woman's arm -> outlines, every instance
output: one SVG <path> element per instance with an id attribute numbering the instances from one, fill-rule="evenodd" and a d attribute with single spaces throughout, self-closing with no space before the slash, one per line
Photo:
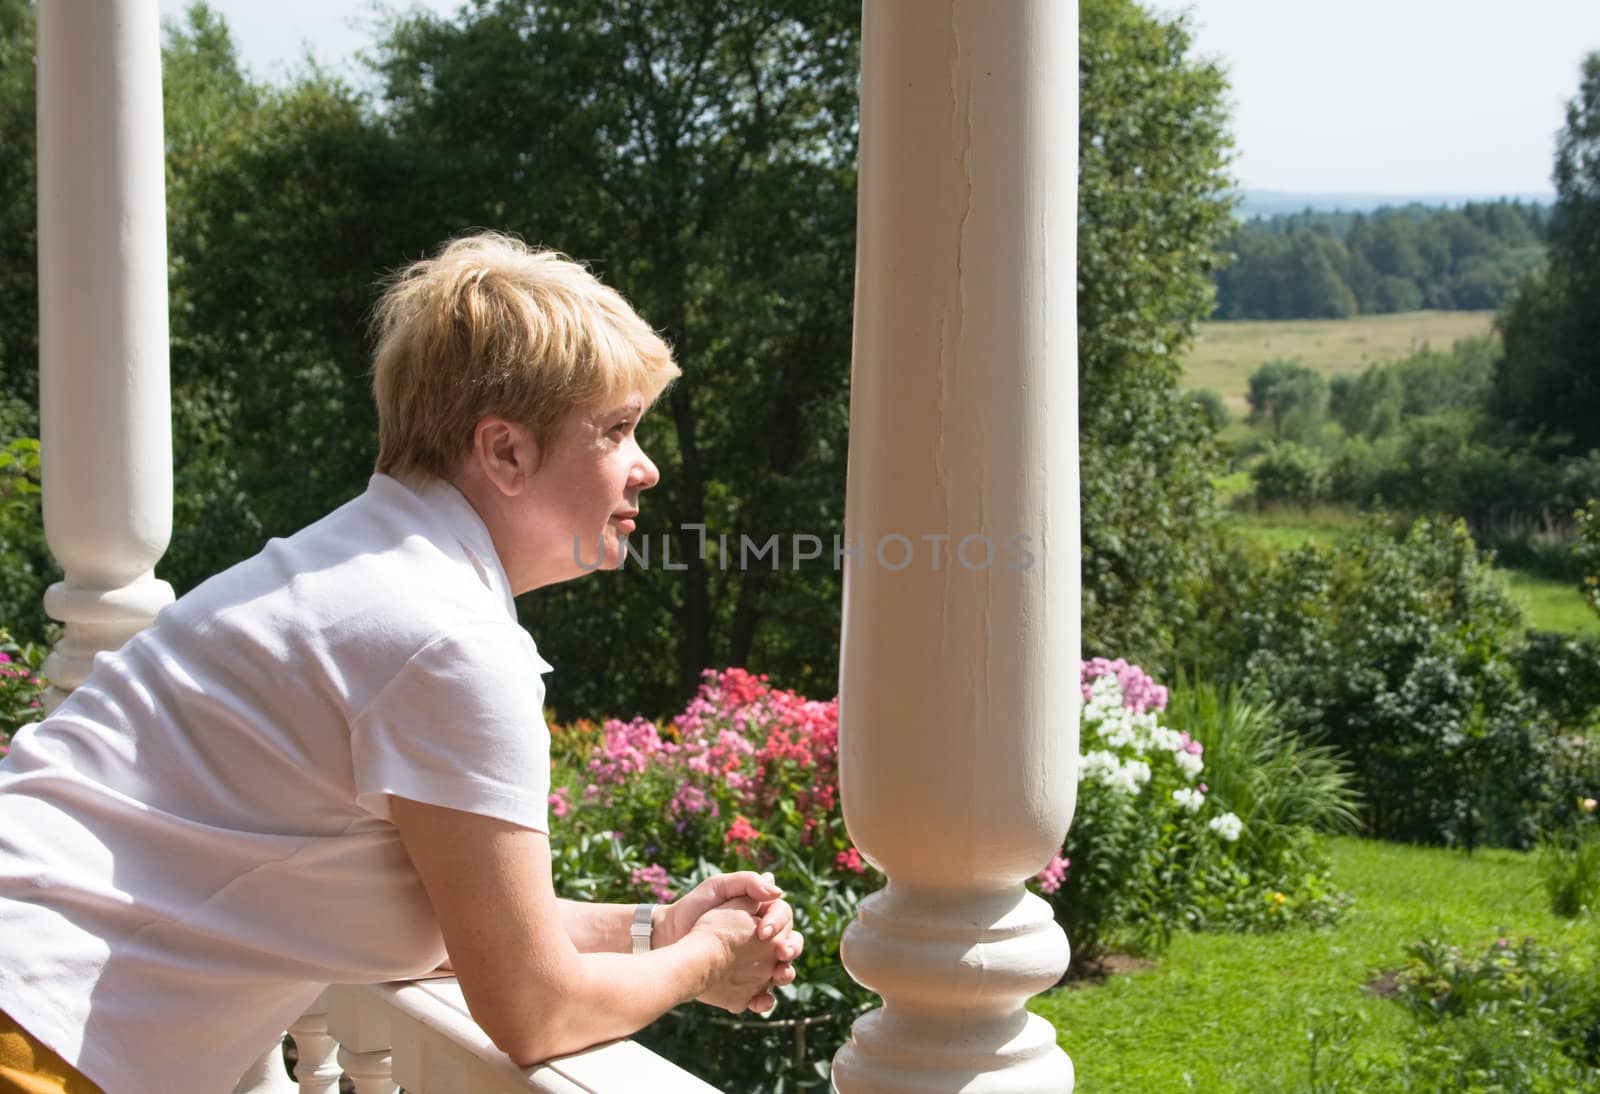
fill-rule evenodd
<path id="1" fill-rule="evenodd" d="M 675 943 L 638 956 L 615 953 L 581 953 L 567 932 L 552 882 L 547 835 L 493 818 L 391 797 L 391 815 L 430 899 L 470 1012 L 497 1046 L 521 1066 L 633 1033 L 678 1004 L 698 998 L 737 1013 L 762 990 L 780 969 L 772 941 L 757 938 L 756 903 L 744 899 L 705 912 Z"/>

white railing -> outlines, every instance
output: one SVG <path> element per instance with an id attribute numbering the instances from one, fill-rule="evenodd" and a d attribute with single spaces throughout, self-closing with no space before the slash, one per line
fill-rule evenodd
<path id="1" fill-rule="evenodd" d="M 460 988 L 453 978 L 384 984 L 331 986 L 289 1029 L 299 1055 L 296 1083 L 286 1076 L 277 1045 L 262 1056 L 235 1088 L 234 1094 L 338 1094 L 341 1073 L 349 1076 L 359 1094 L 477 1094 L 632 1094 L 641 1090 L 668 1094 L 716 1094 L 715 1088 L 632 1041 L 615 1041 L 530 1068 L 520 1068 L 498 1049 L 470 1016 Z"/>

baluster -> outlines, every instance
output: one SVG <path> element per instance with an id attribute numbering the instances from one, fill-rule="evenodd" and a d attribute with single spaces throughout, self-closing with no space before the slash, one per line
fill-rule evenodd
<path id="1" fill-rule="evenodd" d="M 326 990 L 313 1003 L 288 1029 L 296 1045 L 298 1056 L 295 1072 L 295 1078 L 302 1094 L 338 1094 L 341 1069 L 335 1058 L 338 1047 L 336 1040 L 328 1033 L 328 1000 Z"/>
<path id="2" fill-rule="evenodd" d="M 344 1072 L 351 1078 L 356 1094 L 395 1094 L 397 1088 L 392 1079 L 392 1057 L 389 1049 L 364 1052 L 355 1052 L 340 1046 L 337 1055 L 337 1059 Z"/>

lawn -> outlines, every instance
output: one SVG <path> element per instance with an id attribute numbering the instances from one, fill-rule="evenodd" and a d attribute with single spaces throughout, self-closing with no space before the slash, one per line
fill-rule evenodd
<path id="1" fill-rule="evenodd" d="M 1146 1094 L 1153 1091 L 1291 1092 L 1307 1083 L 1310 1034 L 1333 1027 L 1337 1015 L 1352 1032 L 1347 1047 L 1353 1058 L 1380 1062 L 1395 1060 L 1413 1020 L 1398 1003 L 1373 994 L 1364 986 L 1403 963 L 1407 943 L 1443 931 L 1451 941 L 1475 947 L 1503 933 L 1515 939 L 1528 935 L 1568 951 L 1594 935 L 1594 925 L 1557 920 L 1546 908 L 1531 855 L 1495 850 L 1467 854 L 1344 838 L 1331 841 L 1335 884 L 1355 899 L 1338 926 L 1255 935 L 1209 934 L 1179 936 L 1154 968 L 1112 976 L 1104 984 L 1060 988 L 1035 999 L 1032 1009 L 1055 1023 L 1061 1045 L 1074 1059 L 1079 1094 Z"/>
<path id="2" fill-rule="evenodd" d="M 1196 342 L 1185 363 L 1184 386 L 1189 389 L 1211 389 L 1222 395 L 1234 415 L 1247 413 L 1248 375 L 1269 359 L 1296 359 L 1328 376 L 1359 372 L 1378 362 L 1401 359 L 1422 348 L 1448 349 L 1456 340 L 1490 333 L 1494 311 L 1422 311 L 1385 315 L 1360 316 L 1342 320 L 1211 321 L 1200 324 Z"/>

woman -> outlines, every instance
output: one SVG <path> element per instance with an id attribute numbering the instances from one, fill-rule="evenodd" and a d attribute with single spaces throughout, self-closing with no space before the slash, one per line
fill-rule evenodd
<path id="1" fill-rule="evenodd" d="M 732 1011 L 771 1007 L 773 986 L 790 982 L 802 942 L 771 878 L 745 873 L 714 878 L 671 906 L 593 906 L 557 900 L 548 837 L 549 747 L 542 714 L 546 665 L 514 615 L 513 596 L 585 573 L 596 541 L 613 567 L 658 471 L 638 445 L 637 422 L 678 372 L 665 345 L 616 293 L 560 256 L 487 233 L 458 240 L 396 277 L 377 308 L 374 386 L 380 421 L 378 468 L 366 492 L 329 516 L 194 589 L 116 653 L 99 657 L 91 675 L 49 719 L 18 734 L 0 775 L 0 1069 L 66 1072 L 65 1088 L 139 1092 L 223 1091 L 327 983 L 412 978 L 449 961 L 478 1023 L 517 1063 L 526 1064 L 633 1032 L 677 1004 L 697 998 Z"/>

